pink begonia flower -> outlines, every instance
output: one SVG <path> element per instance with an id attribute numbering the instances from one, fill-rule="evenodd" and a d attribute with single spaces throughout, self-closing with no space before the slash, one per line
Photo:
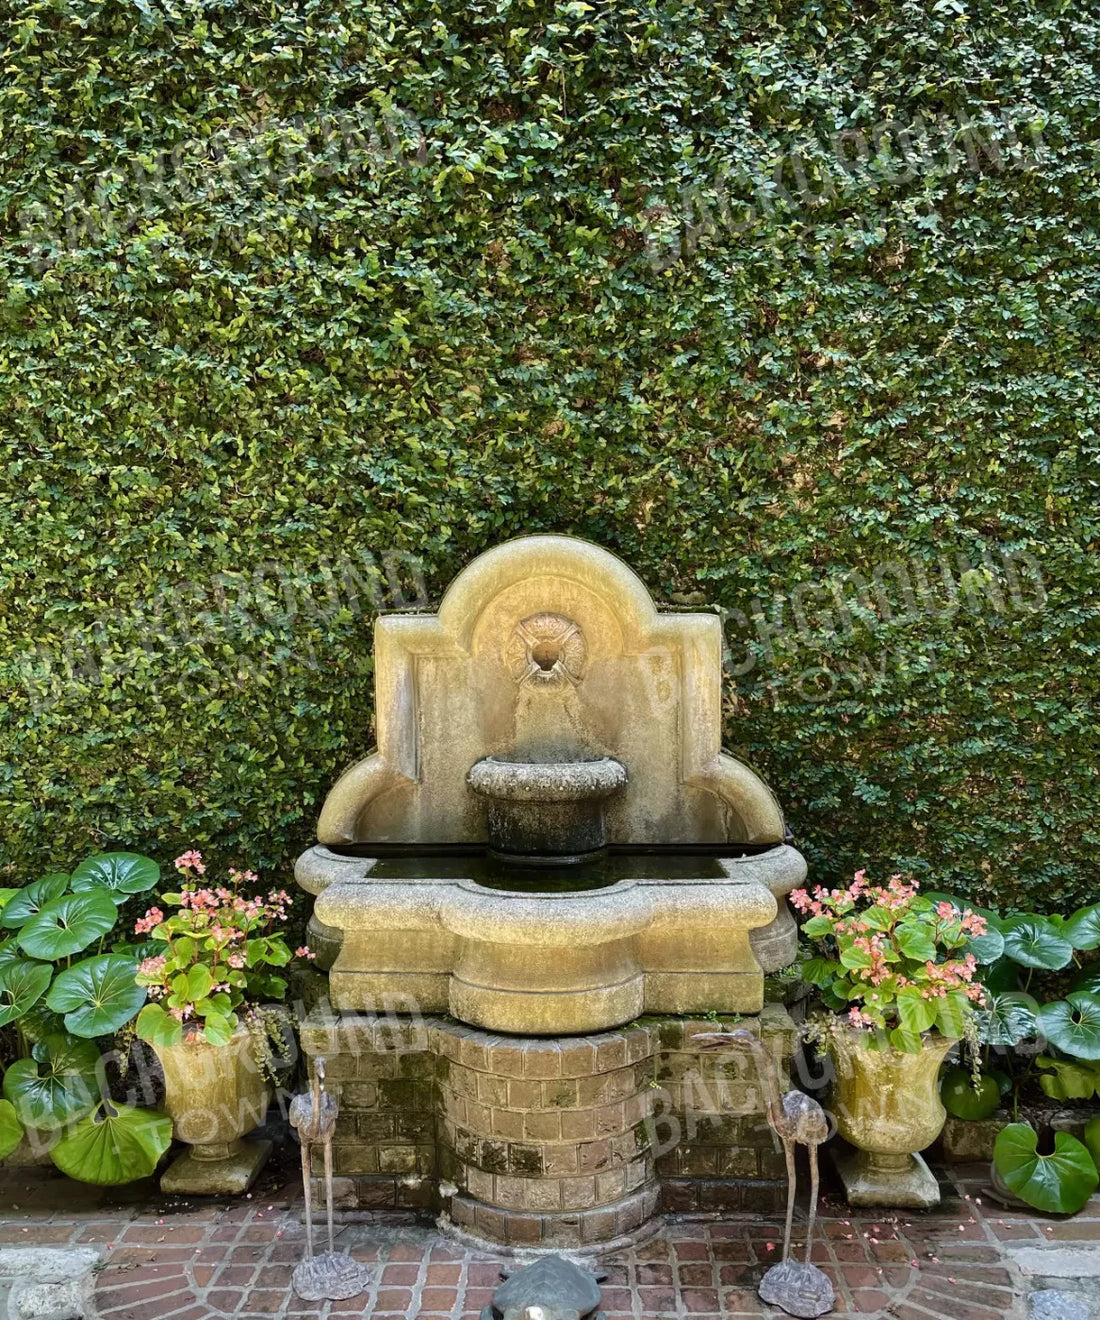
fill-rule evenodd
<path id="1" fill-rule="evenodd" d="M 147 934 L 164 921 L 164 914 L 159 908 L 155 906 L 147 910 L 146 914 L 135 923 L 134 930 L 136 934 Z"/>
<path id="2" fill-rule="evenodd" d="M 312 960 L 316 958 L 316 954 L 306 946 L 301 946 L 296 951 L 296 956 Z"/>
<path id="3" fill-rule="evenodd" d="M 192 870 L 201 875 L 205 873 L 205 865 L 202 858 L 202 854 L 196 850 L 192 850 L 183 854 L 175 860 L 173 864 L 176 869 L 182 872 Z"/>

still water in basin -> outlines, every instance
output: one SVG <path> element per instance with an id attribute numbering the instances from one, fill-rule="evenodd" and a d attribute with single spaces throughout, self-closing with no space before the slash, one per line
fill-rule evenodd
<path id="1" fill-rule="evenodd" d="M 720 879 L 726 874 L 715 858 L 681 853 L 609 853 L 590 861 L 573 865 L 526 867 L 504 862 L 488 853 L 451 856 L 395 856 L 379 859 L 370 871 L 371 879 L 387 880 L 468 879 L 485 888 L 524 893 L 569 893 L 601 889 L 626 879 Z"/>

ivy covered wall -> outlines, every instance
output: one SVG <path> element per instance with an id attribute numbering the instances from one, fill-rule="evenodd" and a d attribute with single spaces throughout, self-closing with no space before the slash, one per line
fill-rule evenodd
<path id="1" fill-rule="evenodd" d="M 542 529 L 580 534 L 616 550 L 671 605 L 722 608 L 729 646 L 727 743 L 771 780 L 818 878 L 903 868 L 960 891 L 1053 910 L 1096 895 L 1099 613 L 1098 10 L 1066 2 L 743 0 L 734 3 L 357 0 L 334 4 L 280 0 L 26 0 L 4 7 L 0 99 L 0 416 L 6 489 L 0 520 L 0 868 L 16 884 L 104 843 L 170 856 L 192 844 L 265 868 L 286 864 L 308 837 L 326 787 L 372 740 L 370 626 L 375 607 L 434 599 L 469 558 L 506 537 Z"/>

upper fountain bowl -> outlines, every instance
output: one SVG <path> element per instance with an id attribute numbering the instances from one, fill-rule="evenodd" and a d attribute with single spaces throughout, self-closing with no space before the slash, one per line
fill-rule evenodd
<path id="1" fill-rule="evenodd" d="M 590 760 L 532 762 L 489 756 L 475 763 L 468 772 L 467 781 L 474 791 L 487 798 L 526 802 L 572 802 L 601 800 L 626 785 L 627 777 L 625 767 L 614 758 L 606 757 Z"/>
<path id="2" fill-rule="evenodd" d="M 488 828 L 491 851 L 520 865 L 559 864 L 589 859 L 605 846 L 602 801 L 627 785 L 627 772 L 621 763 L 610 757 L 587 760 L 531 762 L 489 756 L 473 764 L 466 777 L 471 790 L 488 801 Z"/>

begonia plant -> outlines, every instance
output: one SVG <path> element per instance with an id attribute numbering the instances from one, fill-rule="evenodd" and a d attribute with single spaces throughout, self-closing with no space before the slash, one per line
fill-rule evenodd
<path id="1" fill-rule="evenodd" d="M 187 1038 L 217 1046 L 229 1043 L 244 1016 L 253 1017 L 262 1001 L 283 998 L 288 983 L 271 969 L 285 967 L 295 955 L 280 928 L 288 919 L 290 896 L 284 891 L 250 892 L 259 880 L 253 871 L 230 869 L 228 885 L 210 885 L 203 880 L 207 869 L 200 852 L 191 850 L 173 863 L 184 879 L 179 891 L 161 894 L 161 902 L 175 910 L 168 915 L 158 906 L 151 907 L 135 925 L 135 932 L 163 945 L 163 949 L 142 960 L 137 970 L 137 983 L 146 988 L 150 1001 L 138 1016 L 137 1035 L 157 1046 L 172 1046 Z M 297 949 L 297 956 L 313 958 L 307 947 Z"/>
<path id="2" fill-rule="evenodd" d="M 880 886 L 868 882 L 862 869 L 847 888 L 798 890 L 790 895 L 791 904 L 807 918 L 801 932 L 817 951 L 802 963 L 802 977 L 819 990 L 822 1003 L 848 1027 L 886 1033 L 891 1044 L 910 1053 L 920 1049 L 923 1033 L 934 1031 L 956 1039 L 972 1034 L 973 1007 L 983 1001 L 983 988 L 976 978 L 980 958 L 975 946 L 987 933 L 987 920 L 973 911 L 921 896 L 918 885 L 896 875 Z"/>

